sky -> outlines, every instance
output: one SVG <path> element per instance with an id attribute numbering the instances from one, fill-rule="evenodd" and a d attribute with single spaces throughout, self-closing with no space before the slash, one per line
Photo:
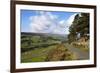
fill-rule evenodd
<path id="1" fill-rule="evenodd" d="M 41 33 L 45 33 L 60 34 L 69 34 L 69 28 L 71 25 L 73 21 L 76 14 L 79 14 L 75 12 L 68 12 L 54 11 L 46 11 L 32 10 L 21 10 L 21 32 L 26 32 Z"/>

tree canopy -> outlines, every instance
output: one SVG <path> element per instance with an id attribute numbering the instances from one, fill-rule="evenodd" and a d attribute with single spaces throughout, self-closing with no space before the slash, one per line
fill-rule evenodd
<path id="1" fill-rule="evenodd" d="M 68 36 L 68 40 L 70 40 L 70 42 L 75 41 L 77 39 L 79 34 L 80 34 L 80 38 L 85 36 L 89 35 L 89 13 L 80 13 L 76 15 L 73 22 L 69 28 L 69 32 L 70 32 Z"/>

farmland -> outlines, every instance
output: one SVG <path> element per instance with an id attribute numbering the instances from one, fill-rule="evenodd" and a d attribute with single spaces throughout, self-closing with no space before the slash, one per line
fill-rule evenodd
<path id="1" fill-rule="evenodd" d="M 67 35 L 50 34 L 44 33 L 26 33 L 22 32 L 21 35 L 21 61 L 22 63 L 35 62 L 40 62 L 53 61 L 57 61 L 72 60 L 76 60 L 85 59 L 89 59 L 89 52 L 87 51 L 83 51 L 85 50 L 75 48 L 74 46 L 70 44 L 66 41 L 67 39 Z"/>

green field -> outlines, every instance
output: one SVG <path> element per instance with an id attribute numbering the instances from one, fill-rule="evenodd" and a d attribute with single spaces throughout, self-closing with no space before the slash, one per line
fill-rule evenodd
<path id="1" fill-rule="evenodd" d="M 30 62 L 39 62 L 50 61 L 54 61 L 69 60 L 73 60 L 77 58 L 75 57 L 74 57 L 73 53 L 72 53 L 68 50 L 67 46 L 63 45 L 68 42 L 65 41 L 65 40 L 64 36 L 59 36 L 58 38 L 58 34 L 56 37 L 56 35 L 52 35 L 51 37 L 51 35 L 47 36 L 43 35 L 22 35 L 21 38 L 21 62 L 25 63 Z"/>
<path id="2" fill-rule="evenodd" d="M 70 44 L 66 41 L 65 41 L 67 37 L 55 35 L 52 34 L 52 37 L 50 34 L 49 36 L 42 34 L 44 35 L 39 35 L 25 34 L 23 35 L 22 33 L 21 40 L 21 61 L 22 63 L 35 62 L 41 62 L 56 61 L 62 61 L 66 60 L 64 61 L 73 60 L 82 60 L 89 59 L 89 47 L 86 47 L 85 45 L 85 47 L 81 45 L 79 46 L 77 46 Z"/>

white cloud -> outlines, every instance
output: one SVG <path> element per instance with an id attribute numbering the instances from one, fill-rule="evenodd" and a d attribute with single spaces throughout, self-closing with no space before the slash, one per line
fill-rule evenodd
<path id="1" fill-rule="evenodd" d="M 49 13 L 40 11 L 40 15 L 38 16 L 39 15 L 30 17 L 31 21 L 31 25 L 30 23 L 31 27 L 31 32 L 39 32 L 40 33 L 45 32 L 43 33 L 48 33 L 50 28 L 54 23 L 53 21 L 54 17 Z"/>
<path id="2" fill-rule="evenodd" d="M 62 33 L 69 34 L 69 28 L 71 25 L 74 19 L 77 14 L 76 12 L 75 14 L 71 15 L 68 19 L 64 20 L 62 20 L 58 23 L 60 23 L 60 27 L 61 27 L 65 30 L 63 31 L 62 29 Z"/>
<path id="3" fill-rule="evenodd" d="M 66 21 L 68 27 L 71 25 L 74 19 L 74 17 L 78 14 L 76 13 L 72 15 L 68 18 L 70 19 L 67 19 L 67 23 Z"/>
<path id="4" fill-rule="evenodd" d="M 31 28 L 30 32 L 41 33 L 47 33 L 60 34 L 68 34 L 69 33 L 68 28 L 72 23 L 76 14 L 73 14 L 72 17 L 71 15 L 69 19 L 65 20 L 57 21 L 57 19 L 59 19 L 57 15 L 54 15 L 50 12 L 39 11 L 39 13 L 38 11 L 36 16 L 31 16 L 30 19 L 31 23 L 30 24 L 30 28 Z"/>

